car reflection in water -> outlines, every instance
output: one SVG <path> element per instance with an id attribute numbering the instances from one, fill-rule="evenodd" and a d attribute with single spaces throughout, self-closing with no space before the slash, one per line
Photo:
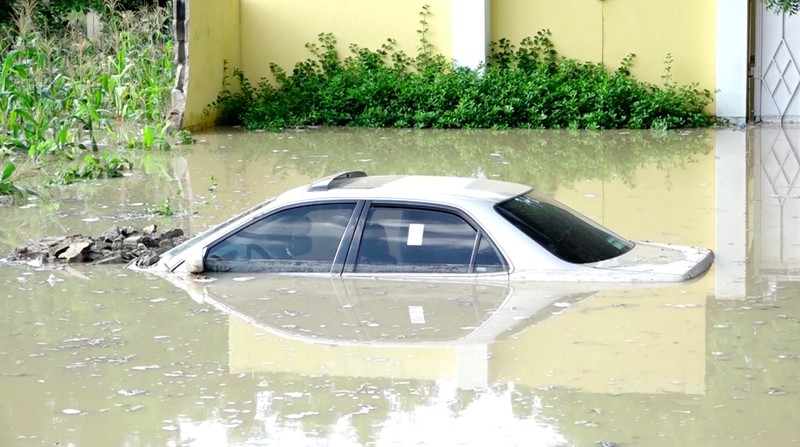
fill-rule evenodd
<path id="1" fill-rule="evenodd" d="M 563 283 L 525 283 L 513 286 L 506 283 L 448 282 L 254 274 L 215 273 L 212 277 L 169 276 L 170 281 L 187 291 L 195 301 L 210 305 L 230 314 L 230 373 L 265 371 L 290 371 L 294 373 L 437 380 L 446 378 L 462 389 L 486 388 L 501 378 L 536 386 L 554 383 L 588 389 L 605 386 L 612 374 L 618 382 L 628 375 L 641 375 L 644 370 L 664 378 L 645 378 L 645 390 L 639 377 L 631 379 L 637 392 L 703 392 L 704 309 L 695 303 L 674 313 L 665 307 L 687 298 L 686 289 L 694 283 L 685 283 L 680 287 L 628 286 L 622 290 L 611 285 Z M 685 358 L 674 362 L 681 371 L 669 371 L 661 363 L 677 354 Z M 584 371 L 574 384 L 558 381 L 572 376 L 575 367 Z M 539 369 L 552 371 L 567 370 L 562 377 L 543 377 Z M 651 341 L 629 342 L 642 335 L 638 330 L 656 334 Z M 620 325 L 634 325 L 623 331 L 625 340 L 615 340 Z M 580 358 L 597 358 L 595 365 L 581 365 Z M 662 312 L 638 312 L 632 307 L 640 306 Z M 588 297 L 597 297 L 594 305 L 585 305 Z M 564 364 L 565 358 L 572 356 L 571 367 Z M 698 327 L 686 323 L 696 320 Z"/>

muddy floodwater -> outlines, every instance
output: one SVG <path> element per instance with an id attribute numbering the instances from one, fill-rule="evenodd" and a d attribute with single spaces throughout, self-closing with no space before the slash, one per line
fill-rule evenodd
<path id="1" fill-rule="evenodd" d="M 735 130 L 705 130 L 681 132 L 438 131 L 323 129 L 272 134 L 223 129 L 197 135 L 198 143 L 167 153 L 149 153 L 129 176 L 54 189 L 40 199 L 0 208 L 0 247 L 5 255 L 16 246 L 45 236 L 81 233 L 94 236 L 115 225 L 180 227 L 193 234 L 284 190 L 338 171 L 359 169 L 372 174 L 402 173 L 479 176 L 531 184 L 628 238 L 709 247 L 718 255 L 714 267 L 698 281 L 674 285 L 570 288 L 550 285 L 399 283 L 335 278 L 263 280 L 223 279 L 184 291 L 162 278 L 113 266 L 72 266 L 51 270 L 19 265 L 0 266 L 0 446 L 800 446 L 800 128 L 764 127 Z M 517 300 L 546 295 L 552 304 L 528 314 L 515 314 Z M 174 215 L 155 217 L 151 212 L 166 206 Z"/>

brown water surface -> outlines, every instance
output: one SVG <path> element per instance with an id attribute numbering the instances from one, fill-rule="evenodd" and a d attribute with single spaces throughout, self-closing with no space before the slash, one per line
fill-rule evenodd
<path id="1" fill-rule="evenodd" d="M 0 446 L 219 446 L 304 445 L 697 446 L 785 446 L 800 445 L 800 348 L 800 128 L 762 127 L 743 131 L 717 130 L 675 133 L 531 131 L 437 131 L 326 129 L 271 134 L 222 129 L 198 136 L 200 143 L 168 154 L 149 154 L 128 178 L 65 187 L 26 205 L 0 209 L 0 247 L 5 253 L 18 244 L 44 236 L 69 233 L 98 234 L 113 225 L 156 223 L 197 232 L 286 189 L 341 170 L 362 169 L 371 174 L 403 173 L 481 176 L 531 184 L 625 236 L 635 239 L 713 247 L 717 262 L 703 278 L 690 283 L 654 287 L 624 286 L 613 288 L 528 285 L 405 283 L 327 279 L 265 283 L 230 277 L 211 284 L 193 284 L 188 294 L 166 280 L 112 266 L 42 270 L 28 266 L 0 266 Z M 166 198 L 177 216 L 155 218 L 146 211 L 162 207 Z"/>

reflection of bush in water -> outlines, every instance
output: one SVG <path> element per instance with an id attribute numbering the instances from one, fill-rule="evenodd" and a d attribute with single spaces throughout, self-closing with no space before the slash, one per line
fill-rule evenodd
<path id="1" fill-rule="evenodd" d="M 712 135 L 706 130 L 679 132 L 628 131 L 480 130 L 417 130 L 327 128 L 296 132 L 285 132 L 281 134 L 255 133 L 239 133 L 236 137 L 236 147 L 244 148 L 241 158 L 250 161 L 264 157 L 273 157 L 282 170 L 273 170 L 272 175 L 279 177 L 286 174 L 286 167 L 313 179 L 343 170 L 364 169 L 370 174 L 407 173 L 437 175 L 485 176 L 534 185 L 543 190 L 553 190 L 559 187 L 568 187 L 577 181 L 591 179 L 607 180 L 616 177 L 630 185 L 637 170 L 645 164 L 655 164 L 659 169 L 668 170 L 683 167 L 713 149 Z M 249 163 L 236 163 L 243 168 Z"/>

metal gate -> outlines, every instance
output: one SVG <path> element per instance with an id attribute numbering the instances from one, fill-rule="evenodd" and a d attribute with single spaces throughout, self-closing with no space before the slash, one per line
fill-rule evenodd
<path id="1" fill-rule="evenodd" d="M 779 15 L 765 9 L 760 0 L 755 7 L 755 33 L 754 102 L 754 112 L 756 121 L 779 122 L 800 122 L 800 59 L 800 15 L 790 16 L 786 14 Z"/>

